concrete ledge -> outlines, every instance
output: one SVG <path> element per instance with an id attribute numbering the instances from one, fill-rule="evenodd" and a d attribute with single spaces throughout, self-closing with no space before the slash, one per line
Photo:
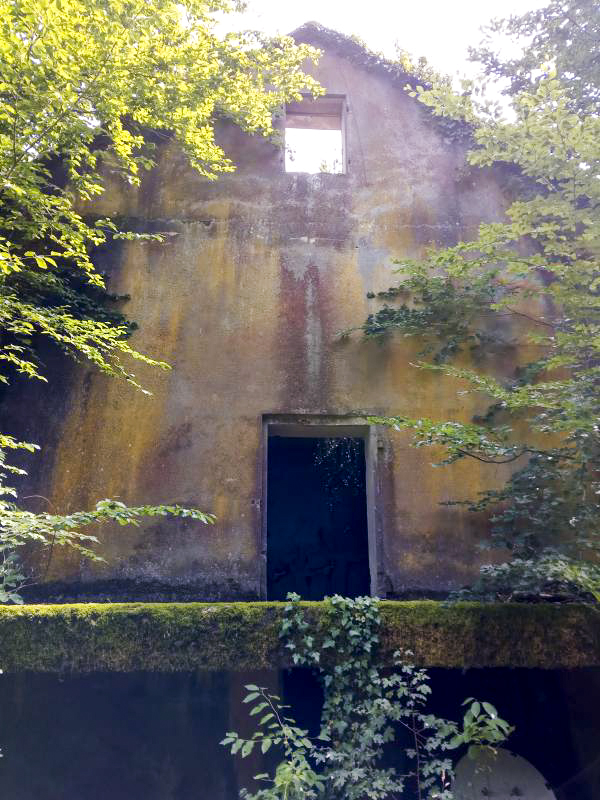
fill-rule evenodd
<path id="1" fill-rule="evenodd" d="M 104 671 L 126 672 L 142 670 L 161 672 L 219 669 L 236 670 L 285 666 L 285 652 L 278 639 L 283 603 L 139 603 L 0 606 L 0 667 L 6 672 L 79 672 Z M 416 663 L 430 667 L 522 667 L 552 669 L 600 666 L 600 609 L 588 605 L 459 603 L 447 605 L 431 601 L 398 602 L 382 601 L 381 660 L 388 665 L 396 649 L 413 651 Z M 302 603 L 314 623 L 315 635 L 319 636 L 327 625 L 328 607 L 327 603 Z"/>

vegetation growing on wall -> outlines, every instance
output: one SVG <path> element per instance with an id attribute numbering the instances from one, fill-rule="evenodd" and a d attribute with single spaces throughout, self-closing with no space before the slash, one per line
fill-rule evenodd
<path id="1" fill-rule="evenodd" d="M 492 400 L 487 413 L 471 421 L 394 418 L 379 421 L 399 429 L 412 429 L 416 446 L 438 445 L 445 449 L 444 465 L 468 458 L 493 465 L 512 463 L 516 470 L 504 486 L 471 499 L 455 498 L 473 510 L 491 515 L 491 538 L 484 544 L 510 550 L 510 561 L 485 568 L 472 592 L 484 598 L 527 598 L 550 595 L 600 597 L 600 570 L 594 565 L 600 537 L 600 77 L 595 45 L 600 27 L 600 5 L 586 0 L 568 0 L 491 26 L 527 44 L 521 57 L 504 61 L 486 44 L 472 55 L 483 63 L 485 77 L 478 83 L 466 83 L 458 94 L 443 82 L 413 93 L 436 114 L 470 123 L 475 145 L 468 158 L 473 168 L 502 164 L 519 177 L 520 195 L 508 208 L 506 221 L 481 225 L 477 240 L 431 251 L 424 261 L 399 261 L 400 283 L 381 295 L 387 304 L 362 325 L 368 337 L 396 331 L 423 340 L 420 368 L 435 370 L 463 381 L 467 392 L 479 393 Z M 486 97 L 486 85 L 499 79 L 511 106 L 508 111 Z M 523 356 L 516 373 L 507 376 L 493 366 L 507 353 Z M 455 357 L 471 352 L 477 368 L 457 366 Z"/>
<path id="2" fill-rule="evenodd" d="M 133 368 L 136 361 L 165 370 L 169 365 L 130 346 L 131 325 L 119 314 L 107 310 L 104 277 L 96 271 L 92 257 L 94 248 L 116 239 L 161 238 L 157 235 L 141 235 L 119 229 L 113 218 L 87 220 L 78 211 L 82 203 L 103 193 L 103 171 L 117 172 L 129 185 L 138 185 L 143 172 L 151 168 L 157 144 L 175 135 L 193 167 L 209 180 L 235 168 L 214 138 L 216 120 L 230 119 L 248 132 L 272 133 L 272 112 L 303 88 L 318 89 L 300 68 L 306 58 L 315 58 L 316 50 L 283 37 L 272 40 L 255 33 L 217 35 L 215 17 L 234 8 L 236 3 L 221 0 L 0 0 L 0 382 L 7 384 L 15 372 L 42 383 L 48 380 L 39 353 L 39 342 L 47 339 L 68 355 L 142 388 Z M 17 599 L 14 589 L 20 580 L 14 548 L 28 538 L 49 546 L 64 544 L 79 547 L 83 555 L 92 538 L 79 536 L 80 526 L 106 520 L 131 522 L 141 514 L 184 513 L 171 507 L 124 509 L 121 504 L 104 502 L 95 512 L 65 517 L 24 514 L 14 503 L 15 491 L 4 486 L 0 491 L 0 523 L 3 559 L 0 563 L 0 599 Z M 0 472 L 21 472 L 6 463 L 8 450 L 35 450 L 35 444 L 19 442 L 9 431 L 0 432 Z M 194 511 L 193 518 L 208 522 L 209 517 Z"/>
<path id="3" fill-rule="evenodd" d="M 252 793 L 242 789 L 241 797 L 251 800 L 324 800 L 342 797 L 352 800 L 378 800 L 406 795 L 452 800 L 452 763 L 445 753 L 463 745 L 493 747 L 506 739 L 511 729 L 490 703 L 465 700 L 467 709 L 461 726 L 425 711 L 431 691 L 427 673 L 406 661 L 413 654 L 395 654 L 395 670 L 383 673 L 378 657 L 380 617 L 378 600 L 370 597 L 351 599 L 335 596 L 326 600 L 328 608 L 327 637 L 318 645 L 296 595 L 290 594 L 280 633 L 295 665 L 311 667 L 318 673 L 324 692 L 320 729 L 316 737 L 299 727 L 280 698 L 264 687 L 248 685 L 245 700 L 257 722 L 257 729 L 251 738 L 244 739 L 235 731 L 228 732 L 222 742 L 244 758 L 259 748 L 264 755 L 274 747 L 283 757 L 272 776 L 265 772 L 254 779 L 265 786 Z M 383 761 L 385 747 L 395 750 L 394 766 L 386 766 Z"/>
<path id="4" fill-rule="evenodd" d="M 258 602 L 220 603 L 94 603 L 0 606 L 0 647 L 4 672 L 95 672 L 229 670 L 266 669 L 290 666 L 290 652 L 278 638 L 284 612 L 284 603 Z M 397 649 L 411 649 L 419 666 L 453 668 L 515 667 L 550 669 L 570 669 L 600 665 L 600 618 L 592 606 L 581 604 L 531 604 L 463 602 L 444 604 L 433 601 L 381 601 L 378 606 L 380 615 L 378 662 L 381 667 L 391 667 Z M 322 602 L 299 603 L 318 651 L 329 634 L 329 604 Z"/>
<path id="5" fill-rule="evenodd" d="M 0 522 L 3 529 L 0 550 L 0 603 L 21 603 L 23 599 L 20 593 L 32 580 L 32 576 L 24 571 L 19 556 L 20 548 L 34 543 L 46 550 L 49 558 L 54 547 L 67 546 L 76 550 L 82 558 L 94 561 L 104 561 L 92 548 L 98 541 L 98 537 L 89 531 L 90 525 L 96 528 L 104 523 L 111 522 L 124 526 L 129 525 L 138 526 L 141 517 L 171 516 L 188 518 L 207 524 L 214 523 L 214 516 L 199 510 L 172 505 L 129 507 L 115 500 L 98 501 L 93 511 L 59 515 L 44 513 L 34 514 L 7 503 L 0 510 Z"/>

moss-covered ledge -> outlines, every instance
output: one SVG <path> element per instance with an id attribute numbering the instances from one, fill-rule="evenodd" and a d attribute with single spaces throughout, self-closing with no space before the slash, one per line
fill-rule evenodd
<path id="1" fill-rule="evenodd" d="M 279 644 L 278 633 L 283 607 L 281 603 L 147 603 L 32 605 L 0 608 L 0 667 L 6 672 L 28 671 L 46 672 L 133 671 L 138 670 L 165 671 L 266 668 L 285 664 L 285 652 Z M 431 667 L 506 667 L 570 668 L 600 665 L 600 609 L 582 605 L 460 603 L 448 606 L 432 601 L 399 602 L 383 601 L 381 658 L 388 664 L 395 649 L 410 649 L 419 664 Z M 324 603 L 304 603 L 318 633 L 327 617 Z"/>

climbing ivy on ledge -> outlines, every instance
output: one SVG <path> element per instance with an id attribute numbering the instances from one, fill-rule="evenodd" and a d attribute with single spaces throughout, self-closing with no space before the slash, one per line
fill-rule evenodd
<path id="1" fill-rule="evenodd" d="M 201 670 L 239 670 L 276 668 L 292 664 L 290 651 L 283 647 L 279 637 L 284 611 L 283 603 L 103 603 L 11 606 L 0 607 L 0 650 L 4 672 L 86 673 L 96 671 L 126 672 L 139 670 L 169 672 Z M 594 607 L 577 604 L 504 604 L 459 602 L 448 605 L 432 601 L 381 601 L 379 607 L 381 616 L 379 658 L 381 664 L 391 666 L 395 650 L 411 650 L 418 666 L 455 668 L 484 667 L 520 667 L 553 669 L 600 666 L 600 615 Z M 318 648 L 331 627 L 327 605 L 321 602 L 299 603 Z"/>
<path id="2" fill-rule="evenodd" d="M 315 736 L 298 726 L 289 707 L 265 687 L 249 684 L 244 702 L 251 706 L 250 715 L 256 719 L 256 730 L 250 738 L 243 738 L 235 731 L 228 732 L 221 743 L 244 758 L 259 748 L 264 755 L 272 748 L 282 755 L 273 775 L 265 773 L 254 776 L 260 787 L 254 794 L 242 789 L 240 796 L 249 800 L 329 800 L 340 797 L 350 800 L 384 800 L 389 797 L 412 796 L 452 800 L 453 767 L 447 752 L 464 745 L 493 748 L 504 741 L 512 730 L 491 704 L 469 698 L 462 725 L 437 717 L 427 710 L 431 689 L 427 672 L 411 664 L 412 652 L 393 653 L 393 670 L 384 672 L 378 658 L 381 619 L 379 600 L 371 597 L 347 598 L 336 596 L 324 599 L 323 607 L 327 618 L 326 635 L 318 642 L 314 636 L 305 609 L 298 605 L 299 595 L 289 594 L 279 634 L 294 664 L 313 668 L 318 675 L 324 694 L 319 733 Z M 383 764 L 384 747 L 393 744 L 403 769 Z"/>

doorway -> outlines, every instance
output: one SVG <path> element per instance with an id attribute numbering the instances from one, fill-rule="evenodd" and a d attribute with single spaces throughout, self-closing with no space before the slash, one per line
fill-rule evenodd
<path id="1" fill-rule="evenodd" d="M 354 597 L 371 594 L 367 500 L 366 447 L 365 437 L 358 435 L 331 435 L 331 428 L 323 435 L 316 435 L 316 429 L 304 429 L 301 434 L 287 435 L 286 426 L 276 426 L 267 441 L 267 599 L 284 600 L 289 592 L 295 592 L 305 600 L 320 600 L 333 594 Z"/>

